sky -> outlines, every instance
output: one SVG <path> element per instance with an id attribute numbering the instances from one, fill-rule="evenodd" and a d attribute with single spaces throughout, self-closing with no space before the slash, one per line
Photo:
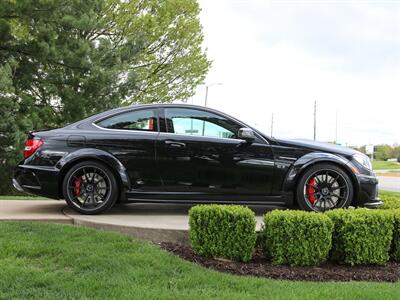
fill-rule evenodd
<path id="1" fill-rule="evenodd" d="M 271 132 L 271 117 L 274 113 L 273 137 L 313 139 L 313 103 L 317 100 L 317 141 L 335 141 L 337 132 L 337 141 L 343 145 L 388 144 L 400 143 L 400 1 L 336 1 L 324 0 L 318 1 L 204 0 L 199 0 L 201 10 L 200 18 L 205 39 L 204 44 L 208 56 L 213 62 L 205 82 L 209 86 L 208 106 L 232 115 L 268 134 Z M 204 105 L 206 87 L 202 84 L 188 103 Z"/>

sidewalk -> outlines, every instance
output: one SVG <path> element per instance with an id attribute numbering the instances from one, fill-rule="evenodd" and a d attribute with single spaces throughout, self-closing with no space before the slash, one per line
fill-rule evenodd
<path id="1" fill-rule="evenodd" d="M 381 170 L 374 170 L 375 172 L 378 176 L 395 177 L 400 177 L 400 169 L 383 169 Z"/>
<path id="2" fill-rule="evenodd" d="M 64 201 L 50 200 L 0 200 L 0 221 L 39 221 L 69 224 L 90 227 L 102 230 L 115 231 L 127 234 L 135 237 L 155 242 L 170 242 L 184 244 L 189 244 L 189 239 L 188 232 L 189 228 L 188 219 L 188 211 L 192 205 L 178 204 L 123 204 L 117 205 L 108 212 L 98 215 L 82 215 L 73 211 L 66 205 Z M 257 217 L 257 228 L 260 229 L 262 221 L 262 217 L 266 209 L 262 207 L 254 207 Z"/>
<path id="3" fill-rule="evenodd" d="M 73 219 L 64 215 L 62 211 L 66 206 L 65 201 L 34 200 L 0 200 L 0 221 L 40 221 L 60 223 L 69 224 L 73 224 Z"/>

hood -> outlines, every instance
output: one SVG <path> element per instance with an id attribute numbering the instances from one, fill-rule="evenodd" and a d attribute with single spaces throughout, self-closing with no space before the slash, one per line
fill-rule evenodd
<path id="1" fill-rule="evenodd" d="M 347 156 L 351 156 L 359 152 L 359 151 L 349 148 L 338 145 L 327 143 L 319 142 L 311 140 L 303 139 L 275 139 L 279 144 L 283 146 L 290 146 L 310 150 L 315 151 L 332 153 Z"/>

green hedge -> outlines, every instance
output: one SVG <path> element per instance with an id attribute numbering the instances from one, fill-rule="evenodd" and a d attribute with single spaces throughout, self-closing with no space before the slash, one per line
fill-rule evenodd
<path id="1" fill-rule="evenodd" d="M 395 209 L 397 210 L 393 210 L 394 222 L 393 236 L 392 243 L 391 252 L 391 256 L 394 261 L 400 262 L 400 209 Z"/>
<path id="2" fill-rule="evenodd" d="M 249 261 L 253 254 L 257 237 L 255 229 L 256 223 L 255 215 L 253 211 L 246 207 L 233 205 L 199 205 L 191 208 L 189 212 L 190 238 L 193 250 L 197 253 L 204 256 L 243 261 Z"/>
<path id="3" fill-rule="evenodd" d="M 367 264 L 385 264 L 389 259 L 389 254 L 391 245 L 393 230 L 393 223 L 394 219 L 393 212 L 382 210 L 357 209 L 353 210 L 349 209 L 336 209 L 325 213 L 330 217 L 334 225 L 331 255 L 331 259 L 338 262 L 352 265 Z"/>
<path id="4" fill-rule="evenodd" d="M 399 209 L 400 207 L 400 193 L 398 192 L 391 192 L 385 191 L 381 191 L 380 190 L 379 195 L 383 202 L 383 205 L 378 208 L 380 209 Z"/>
<path id="5" fill-rule="evenodd" d="M 331 220 L 323 214 L 300 211 L 280 211 L 276 210 L 265 214 L 264 219 L 263 238 L 265 252 L 267 257 L 271 258 L 274 264 L 286 264 L 299 266 L 318 265 L 327 259 L 331 245 L 333 224 Z"/>

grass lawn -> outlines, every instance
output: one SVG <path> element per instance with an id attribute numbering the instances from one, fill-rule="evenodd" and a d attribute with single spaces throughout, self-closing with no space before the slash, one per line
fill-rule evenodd
<path id="1" fill-rule="evenodd" d="M 212 298 L 229 299 L 326 299 L 348 299 L 352 298 L 365 299 L 395 299 L 400 297 L 400 283 L 368 283 L 364 282 L 334 283 L 293 282 L 229 275 L 206 269 L 180 259 L 146 242 L 135 240 L 123 235 L 67 225 L 21 222 L 0 222 L 0 299 L 22 298 L 44 298 L 59 299 L 63 298 L 142 299 L 208 299 Z"/>
<path id="2" fill-rule="evenodd" d="M 400 163 L 396 162 L 380 161 L 375 161 L 375 159 L 372 163 L 374 171 L 375 170 L 379 170 L 386 169 L 390 170 L 391 169 L 400 169 Z"/>

